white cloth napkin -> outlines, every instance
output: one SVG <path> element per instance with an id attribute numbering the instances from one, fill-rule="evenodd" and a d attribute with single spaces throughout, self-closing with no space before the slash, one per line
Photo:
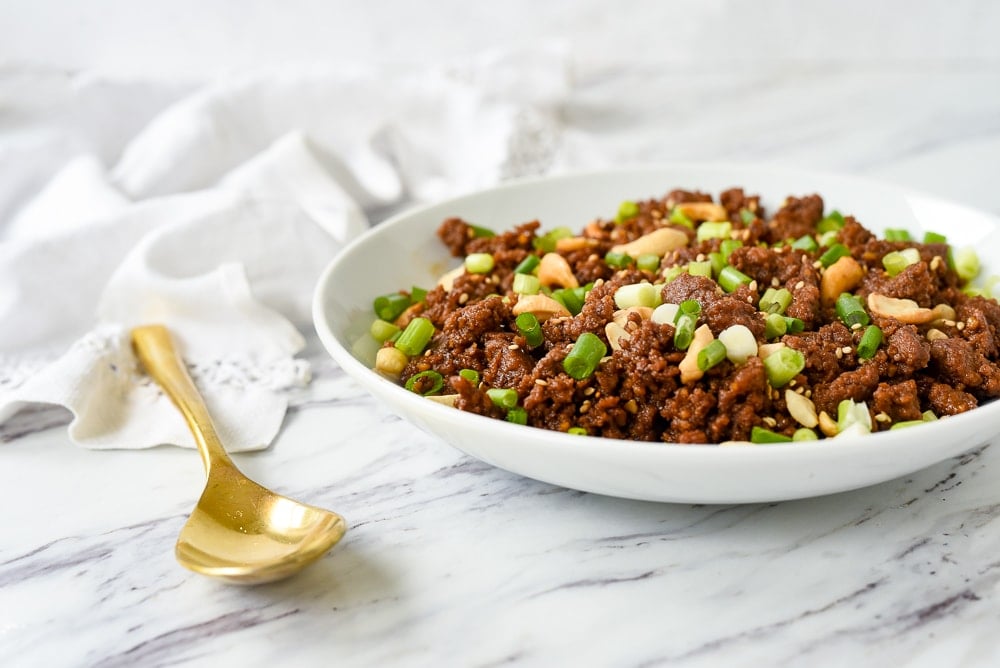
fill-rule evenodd
<path id="1" fill-rule="evenodd" d="M 160 444 L 195 445 L 175 408 L 138 369 L 127 338 L 130 326 L 157 321 L 170 327 L 230 451 L 265 448 L 279 431 L 288 403 L 288 392 L 309 383 L 309 365 L 295 356 L 304 347 L 312 290 L 321 270 L 343 244 L 367 228 L 368 217 L 409 202 L 437 198 L 548 168 L 559 135 L 558 106 L 569 84 L 561 58 L 551 53 L 487 58 L 455 68 L 421 72 L 327 71 L 266 73 L 212 82 L 199 87 L 153 82 L 116 82 L 89 75 L 71 77 L 52 72 L 0 70 L 0 107 L 12 108 L 27 120 L 0 135 L 0 191 L 0 423 L 29 403 L 60 404 L 74 413 L 68 436 L 76 443 L 89 448 L 142 448 Z M 11 171 L 9 159 L 21 161 L 23 170 Z"/>

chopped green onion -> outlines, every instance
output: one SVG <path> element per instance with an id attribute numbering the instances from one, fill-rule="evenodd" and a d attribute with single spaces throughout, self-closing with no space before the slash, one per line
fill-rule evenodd
<path id="1" fill-rule="evenodd" d="M 609 251 L 604 258 L 607 265 L 614 268 L 622 269 L 627 267 L 633 262 L 633 258 L 626 253 L 624 253 Z"/>
<path id="2" fill-rule="evenodd" d="M 914 248 L 908 248 L 900 251 L 893 251 L 885 255 L 882 260 L 882 263 L 890 277 L 895 276 L 902 272 L 906 267 L 919 262 L 920 258 L 919 251 Z"/>
<path id="3" fill-rule="evenodd" d="M 614 302 L 619 309 L 624 309 L 636 306 L 655 307 L 660 304 L 660 294 L 656 287 L 649 283 L 643 282 L 640 283 L 624 285 L 618 288 L 614 294 Z"/>
<path id="4" fill-rule="evenodd" d="M 754 222 L 757 218 L 755 213 L 746 208 L 741 208 L 739 212 L 741 220 L 744 224 L 748 225 Z"/>
<path id="5" fill-rule="evenodd" d="M 831 246 L 818 258 L 823 267 L 829 267 L 842 257 L 850 255 L 850 250 L 844 245 L 840 243 L 835 243 Z"/>
<path id="6" fill-rule="evenodd" d="M 799 441 L 818 440 L 818 437 L 814 430 L 803 427 L 798 429 L 793 433 L 792 440 L 797 442 Z"/>
<path id="7" fill-rule="evenodd" d="M 708 260 L 703 261 L 693 261 L 689 263 L 687 268 L 690 275 L 707 277 L 708 278 L 712 278 L 712 263 Z"/>
<path id="8" fill-rule="evenodd" d="M 666 303 L 658 306 L 654 309 L 650 317 L 651 321 L 657 324 L 674 324 L 679 312 L 679 306 L 675 304 Z"/>
<path id="9" fill-rule="evenodd" d="M 786 324 L 786 333 L 795 334 L 802 332 L 805 328 L 805 324 L 801 319 L 787 316 L 783 316 Z"/>
<path id="10" fill-rule="evenodd" d="M 568 227 L 558 227 L 551 230 L 545 234 L 533 240 L 533 247 L 544 252 L 552 252 L 556 250 L 556 244 L 559 239 L 573 237 L 573 231 Z"/>
<path id="11" fill-rule="evenodd" d="M 514 274 L 512 288 L 515 293 L 523 295 L 534 295 L 539 293 L 541 286 L 539 279 L 535 276 L 530 274 Z"/>
<path id="12" fill-rule="evenodd" d="M 523 336 L 530 347 L 535 347 L 539 345 L 544 341 L 544 337 L 541 326 L 536 316 L 529 312 L 525 312 L 518 315 L 515 320 L 515 325 L 519 333 Z"/>
<path id="13" fill-rule="evenodd" d="M 759 301 L 759 309 L 765 313 L 776 314 L 783 314 L 792 301 L 792 295 L 790 291 L 785 288 L 777 289 L 769 287 Z"/>
<path id="14" fill-rule="evenodd" d="M 901 429 L 919 425 L 922 425 L 926 423 L 924 420 L 908 420 L 894 423 L 890 428 L 890 431 L 893 430 Z"/>
<path id="15" fill-rule="evenodd" d="M 836 231 L 841 229 L 845 226 L 845 221 L 841 213 L 837 210 L 833 210 L 817 224 L 817 231 L 824 233 L 830 231 Z"/>
<path id="16" fill-rule="evenodd" d="M 831 230 L 821 234 L 817 239 L 818 247 L 829 247 L 836 243 L 839 235 L 839 230 Z"/>
<path id="17" fill-rule="evenodd" d="M 394 324 L 381 319 L 376 319 L 370 327 L 370 335 L 380 343 L 384 342 L 400 331 L 400 328 Z"/>
<path id="18" fill-rule="evenodd" d="M 620 223 L 635 217 L 639 214 L 639 205 L 635 202 L 626 200 L 621 203 L 617 212 L 616 221 Z"/>
<path id="19" fill-rule="evenodd" d="M 666 269 L 663 273 L 664 283 L 668 283 L 672 281 L 677 278 L 680 274 L 685 273 L 687 267 L 683 266 L 676 266 Z"/>
<path id="20" fill-rule="evenodd" d="M 584 427 L 575 426 L 577 427 L 572 427 L 567 430 L 567 434 L 577 435 L 581 435 L 585 436 L 588 435 L 588 431 Z"/>
<path id="21" fill-rule="evenodd" d="M 412 286 L 410 296 L 412 303 L 416 303 L 423 302 L 426 298 L 428 290 L 416 286 Z"/>
<path id="22" fill-rule="evenodd" d="M 553 291 L 550 296 L 568 309 L 572 315 L 576 315 L 580 313 L 584 304 L 586 291 L 582 286 L 577 288 L 564 288 Z"/>
<path id="23" fill-rule="evenodd" d="M 778 443 L 793 442 L 792 438 L 758 426 L 754 426 L 751 431 L 751 443 L 763 444 Z"/>
<path id="24" fill-rule="evenodd" d="M 842 433 L 849 428 L 856 424 L 865 431 L 871 432 L 872 426 L 871 416 L 865 402 L 856 402 L 851 399 L 844 399 L 838 403 L 838 434 Z"/>
<path id="25" fill-rule="evenodd" d="M 494 405 L 501 408 L 510 409 L 516 406 L 518 401 L 518 395 L 515 389 L 499 388 L 490 388 L 485 392 Z"/>
<path id="26" fill-rule="evenodd" d="M 722 255 L 724 259 L 728 262 L 730 256 L 735 249 L 743 246 L 743 241 L 736 239 L 725 239 L 720 242 L 719 251 Z"/>
<path id="27" fill-rule="evenodd" d="M 679 312 L 675 326 L 674 341 L 674 345 L 677 350 L 687 350 L 693 339 L 697 323 L 696 317 L 682 312 Z"/>
<path id="28" fill-rule="evenodd" d="M 588 378 L 596 369 L 601 359 L 607 354 L 607 348 L 604 342 L 596 335 L 590 332 L 584 332 L 577 339 L 569 353 L 563 361 L 563 367 L 567 374 L 577 380 Z"/>
<path id="29" fill-rule="evenodd" d="M 531 274 L 537 268 L 540 263 L 540 258 L 536 255 L 528 255 L 515 267 L 514 272 L 516 274 Z"/>
<path id="30" fill-rule="evenodd" d="M 805 368 L 805 357 L 800 351 L 789 347 L 784 347 L 774 352 L 763 360 L 766 374 L 772 387 L 780 388 L 789 382 Z"/>
<path id="31" fill-rule="evenodd" d="M 526 410 L 522 407 L 516 406 L 507 410 L 506 420 L 515 424 L 526 425 L 528 416 Z"/>
<path id="32" fill-rule="evenodd" d="M 444 381 L 443 376 L 438 372 L 430 369 L 418 373 L 410 377 L 405 384 L 405 389 L 415 392 L 424 396 L 433 395 L 440 391 L 443 386 Z"/>
<path id="33" fill-rule="evenodd" d="M 701 303 L 696 299 L 688 299 L 682 301 L 678 306 L 679 312 L 685 314 L 690 315 L 696 318 L 701 314 L 702 308 Z"/>
<path id="34" fill-rule="evenodd" d="M 819 247 L 815 239 L 809 235 L 804 235 L 794 241 L 791 245 L 792 248 L 811 253 L 817 251 Z"/>
<path id="35" fill-rule="evenodd" d="M 429 319 L 422 317 L 416 317 L 411 320 L 395 343 L 395 347 L 409 357 L 420 355 L 434 334 L 434 327 Z"/>
<path id="36" fill-rule="evenodd" d="M 857 348 L 857 354 L 860 359 L 870 359 L 874 356 L 882 342 L 883 338 L 883 331 L 876 325 L 870 325 L 865 329 Z"/>
<path id="37" fill-rule="evenodd" d="M 718 278 L 718 282 L 727 293 L 731 293 L 737 290 L 741 286 L 750 284 L 753 279 L 731 265 L 728 265 L 720 271 Z"/>
<path id="38" fill-rule="evenodd" d="M 390 322 L 394 320 L 400 315 L 411 305 L 411 301 L 410 297 L 401 293 L 390 293 L 375 298 L 373 305 L 374 313 L 381 319 Z"/>
<path id="39" fill-rule="evenodd" d="M 727 358 L 727 350 L 725 344 L 718 339 L 713 339 L 709 344 L 698 352 L 697 359 L 698 368 L 702 371 L 707 371 L 722 361 Z"/>
<path id="40" fill-rule="evenodd" d="M 727 358 L 735 364 L 743 364 L 752 356 L 756 356 L 758 352 L 757 342 L 751 330 L 745 326 L 737 324 L 729 326 L 718 335 L 718 340 L 724 344 Z"/>
<path id="41" fill-rule="evenodd" d="M 732 230 L 732 224 L 728 221 L 707 221 L 700 224 L 696 231 L 696 237 L 699 242 L 711 239 L 726 239 L 730 237 Z"/>
<path id="42" fill-rule="evenodd" d="M 885 239 L 888 241 L 911 241 L 912 238 L 908 230 L 904 229 L 899 229 L 889 228 L 885 230 Z"/>
<path id="43" fill-rule="evenodd" d="M 638 269 L 651 272 L 655 272 L 658 271 L 660 264 L 660 257 L 654 253 L 646 253 L 639 255 L 636 259 L 636 265 Z"/>
<path id="44" fill-rule="evenodd" d="M 922 413 L 922 417 L 924 421 L 934 421 L 938 419 L 933 410 L 928 409 Z"/>
<path id="45" fill-rule="evenodd" d="M 488 228 L 473 224 L 469 224 L 469 227 L 473 234 L 473 238 L 489 238 L 495 236 L 495 232 Z"/>
<path id="46" fill-rule="evenodd" d="M 473 253 L 465 257 L 465 269 L 470 273 L 479 274 L 485 274 L 490 272 L 494 267 L 494 259 L 492 255 L 488 253 Z"/>
<path id="47" fill-rule="evenodd" d="M 478 386 L 480 379 L 480 373 L 474 369 L 467 368 L 463 368 L 457 374 L 474 386 Z"/>
<path id="48" fill-rule="evenodd" d="M 779 314 L 774 313 L 767 315 L 765 323 L 765 338 L 771 340 L 779 337 L 785 334 L 787 330 L 787 324 L 783 316 Z"/>
<path id="49" fill-rule="evenodd" d="M 721 272 L 727 263 L 726 257 L 722 253 L 717 251 L 718 252 L 712 252 L 707 255 L 712 267 L 713 276 L 717 277 Z"/>
<path id="50" fill-rule="evenodd" d="M 670 222 L 684 226 L 693 229 L 695 225 L 693 221 L 678 208 L 676 207 L 672 210 L 669 218 Z"/>
<path id="51" fill-rule="evenodd" d="M 847 327 L 853 328 L 857 325 L 863 326 L 869 323 L 870 319 L 861 302 L 860 298 L 848 293 L 842 293 L 835 302 L 835 309 L 838 316 Z"/>
<path id="52" fill-rule="evenodd" d="M 947 236 L 932 231 L 928 231 L 924 233 L 923 243 L 928 244 L 940 244 L 947 243 Z"/>
<path id="53" fill-rule="evenodd" d="M 980 261 L 975 251 L 971 248 L 966 247 L 955 251 L 954 256 L 954 260 L 955 270 L 961 278 L 967 281 L 973 280 L 980 273 Z"/>

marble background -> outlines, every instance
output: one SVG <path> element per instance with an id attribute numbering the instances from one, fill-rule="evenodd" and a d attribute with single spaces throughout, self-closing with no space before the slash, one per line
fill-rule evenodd
<path id="1" fill-rule="evenodd" d="M 907 477 L 851 493 L 778 504 L 699 506 L 642 503 L 579 493 L 513 476 L 468 458 L 388 413 L 331 363 L 313 339 L 305 356 L 314 363 L 315 383 L 296 400 L 272 449 L 235 458 L 244 472 L 286 494 L 342 512 L 351 527 L 343 543 L 297 579 L 251 589 L 221 586 L 184 571 L 173 562 L 172 545 L 202 485 L 201 463 L 191 451 L 94 452 L 71 447 L 65 434 L 66 414 L 52 409 L 30 409 L 0 429 L 0 666 L 326 665 L 362 666 L 737 665 L 991 666 L 1000 664 L 1000 449 L 988 446 Z M 460 3 L 182 2 L 138 4 L 106 0 L 74 4 L 0 1 L 0 56 L 6 69 L 25 66 L 193 81 L 235 70 L 360 61 L 415 68 L 548 41 L 563 50 L 573 74 L 549 171 L 611 164 L 684 160 L 760 161 L 878 177 L 1000 214 L 1000 4 L 993 2 L 646 2 Z M 0 110 L 0 130 L 17 132 Z"/>

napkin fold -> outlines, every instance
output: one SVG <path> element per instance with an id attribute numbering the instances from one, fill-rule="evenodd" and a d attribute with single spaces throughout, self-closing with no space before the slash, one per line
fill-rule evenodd
<path id="1" fill-rule="evenodd" d="M 410 203 L 459 193 L 509 177 L 544 172 L 552 163 L 559 136 L 558 104 L 570 84 L 561 55 L 543 52 L 532 57 L 488 57 L 459 67 L 420 72 L 354 71 L 271 72 L 217 81 L 180 93 L 176 84 L 101 81 L 95 88 L 93 75 L 66 80 L 65 103 L 71 109 L 85 93 L 88 108 L 107 112 L 101 123 L 72 123 L 58 113 L 43 133 L 30 125 L 0 134 L 0 155 L 24 155 L 26 137 L 44 137 L 25 174 L 49 172 L 27 195 L 0 191 L 0 335 L 0 423 L 34 402 L 63 405 L 74 414 L 67 433 L 76 444 L 91 448 L 141 448 L 162 444 L 195 445 L 177 410 L 138 368 L 129 343 L 130 327 L 156 321 L 169 326 L 230 452 L 267 447 L 278 433 L 292 392 L 300 392 L 310 381 L 309 363 L 297 357 L 311 328 L 310 297 L 321 270 L 342 246 L 368 227 L 368 219 Z M 0 104 L 37 110 L 42 103 L 32 96 L 31 73 L 17 72 L 17 86 L 5 85 L 0 70 Z M 37 95 L 51 99 L 52 77 L 40 76 Z M 5 101 L 2 92 L 14 88 L 19 97 Z M 163 100 L 163 108 L 151 113 L 150 100 Z M 104 158 L 118 156 L 109 168 Z"/>

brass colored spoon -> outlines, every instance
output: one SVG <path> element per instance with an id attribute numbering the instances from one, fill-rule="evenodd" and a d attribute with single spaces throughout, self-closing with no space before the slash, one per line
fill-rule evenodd
<path id="1" fill-rule="evenodd" d="M 160 324 L 135 328 L 132 332 L 133 347 L 145 370 L 162 388 L 180 410 L 196 440 L 207 474 L 206 488 L 178 538 L 175 553 L 181 565 L 195 572 L 240 584 L 257 584 L 288 577 L 317 559 L 339 541 L 347 528 L 343 518 L 335 513 L 297 502 L 267 489 L 246 477 L 231 461 L 218 437 L 206 407 L 173 344 L 168 330 Z"/>

